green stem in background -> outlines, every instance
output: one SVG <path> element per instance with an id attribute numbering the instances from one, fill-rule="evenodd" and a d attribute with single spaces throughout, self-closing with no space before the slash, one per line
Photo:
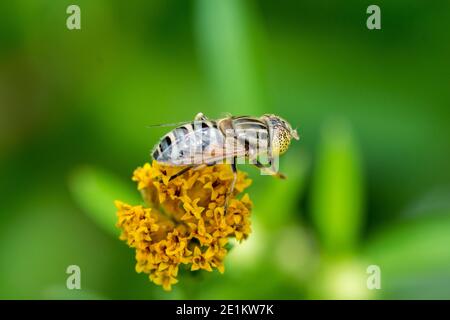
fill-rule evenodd
<path id="1" fill-rule="evenodd" d="M 331 255 L 351 254 L 356 247 L 360 236 L 363 217 L 364 198 L 362 166 L 359 153 L 350 126 L 345 121 L 333 120 L 324 127 L 318 153 L 318 157 L 313 175 L 312 197 L 311 201 L 312 209 L 312 218 L 315 223 L 319 236 L 324 254 Z"/>
<path id="2" fill-rule="evenodd" d="M 208 77 L 208 82 L 212 84 L 212 90 L 216 94 L 220 110 L 236 114 L 241 114 L 243 109 L 252 114 L 259 114 L 264 105 L 264 90 L 262 85 L 263 73 L 261 67 L 257 40 L 261 34 L 255 13 L 248 1 L 234 0 L 221 1 L 215 0 L 197 0 L 195 21 L 201 59 Z"/>

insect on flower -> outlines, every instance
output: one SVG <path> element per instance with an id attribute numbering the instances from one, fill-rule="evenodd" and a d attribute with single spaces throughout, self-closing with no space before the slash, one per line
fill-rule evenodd
<path id="1" fill-rule="evenodd" d="M 153 159 L 165 165 L 182 167 L 175 175 L 171 176 L 170 181 L 188 171 L 223 163 L 230 164 L 233 172 L 234 177 L 227 194 L 225 201 L 225 210 L 228 206 L 229 195 L 233 192 L 237 177 L 237 167 L 238 159 L 246 159 L 267 174 L 284 179 L 284 175 L 278 172 L 275 165 L 278 156 L 287 151 L 292 138 L 299 140 L 298 132 L 285 120 L 278 116 L 271 114 L 266 114 L 260 117 L 240 116 L 230 116 L 212 121 L 199 112 L 193 121 L 174 124 L 167 124 L 178 126 L 162 137 L 152 151 Z M 268 160 L 266 164 L 261 163 L 260 157 L 264 157 Z"/>

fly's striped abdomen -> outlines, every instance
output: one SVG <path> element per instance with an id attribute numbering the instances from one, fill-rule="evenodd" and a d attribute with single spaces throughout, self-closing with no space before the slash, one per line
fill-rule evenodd
<path id="1" fill-rule="evenodd" d="M 183 165 L 196 163 L 200 161 L 199 157 L 208 152 L 212 148 L 223 148 L 224 138 L 215 121 L 203 120 L 201 121 L 196 121 L 176 128 L 171 131 L 162 138 L 159 143 L 152 152 L 152 156 L 156 161 L 165 163 L 171 165 Z"/>
<path id="2" fill-rule="evenodd" d="M 177 143 L 177 141 L 182 139 L 182 137 L 194 131 L 193 130 L 192 124 L 187 124 L 182 126 L 181 126 L 174 129 L 167 134 L 161 138 L 160 142 L 155 146 L 152 152 L 152 157 L 157 161 L 162 162 L 166 162 L 169 160 L 167 150 L 171 148 L 173 144 Z"/>

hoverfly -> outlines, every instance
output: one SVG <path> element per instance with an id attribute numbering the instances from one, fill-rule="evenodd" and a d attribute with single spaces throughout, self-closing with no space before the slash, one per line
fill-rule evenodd
<path id="1" fill-rule="evenodd" d="M 165 165 L 185 167 L 169 179 L 172 180 L 191 169 L 223 163 L 231 164 L 234 177 L 225 199 L 225 211 L 228 204 L 228 198 L 232 194 L 237 177 L 237 160 L 244 158 L 267 174 L 284 179 L 286 177 L 274 168 L 275 158 L 287 151 L 292 138 L 299 140 L 298 132 L 285 120 L 273 114 L 266 114 L 260 117 L 240 116 L 229 116 L 216 120 L 211 120 L 199 112 L 192 122 L 176 123 L 177 127 L 164 135 L 153 149 L 151 154 L 153 159 Z M 268 160 L 266 165 L 262 164 L 258 158 L 264 157 Z"/>

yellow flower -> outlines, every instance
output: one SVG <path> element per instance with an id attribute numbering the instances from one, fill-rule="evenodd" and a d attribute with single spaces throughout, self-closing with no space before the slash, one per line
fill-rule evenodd
<path id="1" fill-rule="evenodd" d="M 224 272 L 224 260 L 228 252 L 225 247 L 228 242 L 228 238 L 233 237 L 240 241 L 247 238 L 251 231 L 250 222 L 252 203 L 247 193 L 238 200 L 237 195 L 250 186 L 251 181 L 244 172 L 239 172 L 234 191 L 230 198 L 229 205 L 226 214 L 224 208 L 225 199 L 233 178 L 233 174 L 229 165 L 217 165 L 188 171 L 170 182 L 170 178 L 183 168 L 165 166 L 154 161 L 151 165 L 147 163 L 134 171 L 132 180 L 136 182 L 146 204 L 146 207 L 140 205 L 134 206 L 119 201 L 115 202 L 118 218 L 117 227 L 121 229 L 120 239 L 136 250 L 136 272 L 148 274 L 151 281 L 167 290 L 171 290 L 173 284 L 178 282 L 177 277 L 180 264 L 188 266 L 192 271 L 201 270 Z"/>
<path id="2" fill-rule="evenodd" d="M 202 253 L 198 246 L 197 245 L 194 249 L 194 253 L 192 258 L 192 262 L 191 271 L 202 269 L 206 270 L 210 272 L 212 271 L 212 269 L 209 261 L 211 257 L 205 253 Z"/>

